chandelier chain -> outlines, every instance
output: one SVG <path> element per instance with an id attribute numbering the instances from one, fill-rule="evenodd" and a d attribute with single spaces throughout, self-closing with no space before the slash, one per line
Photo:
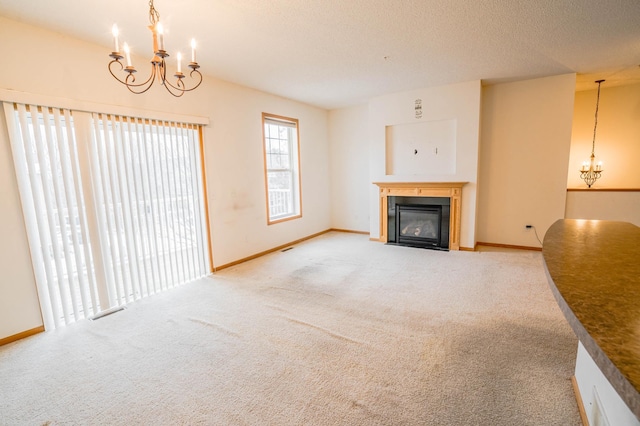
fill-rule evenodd
<path id="1" fill-rule="evenodd" d="M 598 85 L 597 98 L 596 104 L 595 115 L 595 120 L 593 136 L 592 147 L 592 153 L 591 151 L 592 156 L 594 155 L 595 145 L 596 136 L 596 132 L 598 121 L 599 100 L 600 98 L 600 89 L 601 83 L 605 80 L 599 80 L 597 81 Z"/>
<path id="2" fill-rule="evenodd" d="M 160 16 L 159 12 L 155 9 L 153 2 L 153 0 L 150 0 L 149 3 L 150 10 L 149 11 L 149 18 L 151 25 L 155 27 L 156 23 L 160 21 Z"/>

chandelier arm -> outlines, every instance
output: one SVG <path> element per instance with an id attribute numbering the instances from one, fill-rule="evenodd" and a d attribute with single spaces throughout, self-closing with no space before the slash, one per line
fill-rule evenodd
<path id="1" fill-rule="evenodd" d="M 127 72 L 128 74 L 124 80 L 120 78 L 113 72 L 112 67 L 114 61 L 120 65 L 121 71 L 125 69 L 122 64 L 119 60 L 115 59 L 109 63 L 108 67 L 111 74 L 116 80 L 130 88 L 132 87 L 136 88 L 138 87 L 142 87 L 146 85 L 151 81 L 152 81 L 155 73 L 155 67 L 152 67 L 152 71 L 150 76 L 145 82 L 139 83 L 135 83 L 136 80 L 134 74 Z M 132 91 L 135 93 L 144 93 L 148 88 L 141 92 Z"/>
<path id="2" fill-rule="evenodd" d="M 179 87 L 177 87 L 173 85 L 167 80 L 165 80 L 164 88 L 173 96 L 175 97 L 179 97 L 183 96 L 186 90 L 183 89 L 184 85 L 179 78 L 177 85 Z M 176 89 L 177 93 L 173 91 Z"/>
<path id="3" fill-rule="evenodd" d="M 150 89 L 153 83 L 153 80 L 155 76 L 155 67 L 152 67 L 151 75 L 145 82 L 141 83 L 135 83 L 136 79 L 133 73 L 129 73 L 124 80 L 123 80 L 114 74 L 111 68 L 112 63 L 109 63 L 109 70 L 113 77 L 119 82 L 126 86 L 129 91 L 135 94 L 140 94 L 144 93 Z M 120 63 L 121 69 L 123 65 Z M 141 88 L 141 91 L 136 89 Z M 116 62 L 118 61 L 111 61 Z"/>
<path id="4" fill-rule="evenodd" d="M 166 63 L 163 57 L 161 61 L 158 65 L 159 70 L 158 73 L 158 80 L 162 86 L 166 89 L 168 93 L 175 97 L 181 97 L 184 93 L 184 91 L 178 87 L 174 87 L 166 78 Z M 173 93 L 175 92 L 171 88 L 176 89 L 177 93 Z"/>
<path id="5" fill-rule="evenodd" d="M 142 87 L 148 84 L 148 83 L 152 83 L 154 77 L 155 71 L 155 67 L 152 67 L 151 73 L 149 77 L 145 82 L 137 84 L 132 84 L 135 83 L 135 78 L 132 74 L 131 76 L 133 77 L 131 81 L 131 83 L 127 83 L 127 86 L 132 87 Z M 145 92 L 140 92 L 143 93 Z"/>
<path id="6" fill-rule="evenodd" d="M 193 76 L 194 71 L 199 77 L 199 80 L 196 85 L 190 88 L 186 88 L 182 78 L 178 78 L 178 80 L 175 86 L 165 79 L 165 85 L 179 91 L 183 93 L 192 91 L 199 87 L 203 80 L 202 76 L 200 72 L 196 70 L 192 70 L 190 74 L 189 74 L 191 78 L 195 78 Z"/>
<path id="7" fill-rule="evenodd" d="M 110 63 L 109 61 L 108 67 L 109 71 L 114 78 L 123 84 L 126 84 L 126 82 L 122 80 L 118 77 L 115 74 L 112 69 L 112 65 L 115 63 L 117 63 L 120 67 L 120 71 L 124 71 L 124 67 L 122 63 L 117 59 L 113 59 Z"/>
<path id="8" fill-rule="evenodd" d="M 582 171 L 580 176 L 585 182 L 588 186 L 590 188 L 601 176 L 601 171 L 588 170 L 586 171 Z"/>
<path id="9" fill-rule="evenodd" d="M 156 65 L 158 69 L 157 72 L 157 77 L 158 81 L 161 85 L 165 85 L 166 75 L 166 63 L 164 59 L 165 58 L 161 58 L 160 62 Z"/>
<path id="10" fill-rule="evenodd" d="M 193 75 L 195 73 L 198 75 L 199 79 L 198 83 L 193 87 L 189 89 L 184 90 L 187 91 L 192 91 L 199 87 L 201 84 L 203 80 L 203 76 L 202 75 L 197 69 L 193 69 L 190 74 L 189 74 L 191 78 L 194 78 Z"/>
<path id="11" fill-rule="evenodd" d="M 135 81 L 135 77 L 131 74 L 126 78 L 132 77 L 132 83 L 125 83 L 129 91 L 135 94 L 141 94 L 146 92 L 152 87 L 155 74 L 155 67 L 152 67 L 151 75 L 144 83 L 138 84 L 131 84 Z M 142 90 L 133 90 L 139 87 L 144 87 Z"/>
<path id="12" fill-rule="evenodd" d="M 166 89 L 168 93 L 175 97 L 181 97 L 185 92 L 179 88 L 173 86 L 166 78 L 166 62 L 163 57 L 158 64 L 158 73 L 157 75 L 159 83 Z M 172 89 L 172 88 L 178 91 L 176 94 Z"/>

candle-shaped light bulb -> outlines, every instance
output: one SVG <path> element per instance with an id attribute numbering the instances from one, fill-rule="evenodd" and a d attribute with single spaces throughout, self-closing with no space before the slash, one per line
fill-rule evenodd
<path id="1" fill-rule="evenodd" d="M 180 73 L 181 73 L 181 66 L 182 56 L 180 52 L 178 52 L 177 55 L 177 72 Z"/>
<path id="2" fill-rule="evenodd" d="M 113 24 L 112 28 L 112 32 L 114 39 L 114 44 L 115 48 L 114 52 L 119 52 L 119 42 L 118 38 L 119 32 L 117 25 L 118 24 Z"/>
<path id="3" fill-rule="evenodd" d="M 597 166 L 597 170 L 600 171 L 602 170 L 602 161 L 599 161 Z"/>
<path id="4" fill-rule="evenodd" d="M 130 49 L 127 43 L 125 42 L 123 46 L 125 54 L 126 59 L 127 67 L 131 67 Z"/>
<path id="5" fill-rule="evenodd" d="M 164 44 L 163 27 L 161 23 L 159 21 L 156 26 L 156 30 L 159 36 L 159 50 L 164 50 Z"/>
<path id="6" fill-rule="evenodd" d="M 192 39 L 191 42 L 191 62 L 195 63 L 196 61 L 196 43 L 195 39 Z"/>

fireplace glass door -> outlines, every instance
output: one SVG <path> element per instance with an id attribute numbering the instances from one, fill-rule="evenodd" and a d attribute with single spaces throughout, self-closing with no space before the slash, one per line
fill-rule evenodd
<path id="1" fill-rule="evenodd" d="M 396 232 L 396 243 L 420 247 L 438 247 L 441 235 L 441 226 L 442 206 L 417 205 L 397 205 Z"/>

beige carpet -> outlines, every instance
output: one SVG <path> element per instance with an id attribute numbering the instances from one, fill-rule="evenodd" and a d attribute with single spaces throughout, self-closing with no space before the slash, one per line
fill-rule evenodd
<path id="1" fill-rule="evenodd" d="M 372 243 L 363 235 L 329 233 L 284 252 L 277 252 L 129 306 L 126 310 L 93 322 L 87 321 L 0 348 L 0 425 L 84 424 L 338 425 L 580 425 L 579 415 L 570 385 L 577 341 L 549 292 L 539 252 L 440 252 Z"/>

